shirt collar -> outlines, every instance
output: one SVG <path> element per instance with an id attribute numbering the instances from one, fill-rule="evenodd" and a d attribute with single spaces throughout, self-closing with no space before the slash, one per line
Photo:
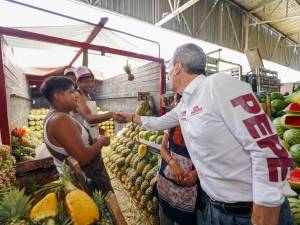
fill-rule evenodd
<path id="1" fill-rule="evenodd" d="M 199 87 L 199 86 L 205 77 L 204 75 L 200 75 L 198 76 L 190 82 L 186 88 L 184 89 L 183 93 L 183 97 L 186 96 L 186 97 L 191 96 L 197 87 Z"/>

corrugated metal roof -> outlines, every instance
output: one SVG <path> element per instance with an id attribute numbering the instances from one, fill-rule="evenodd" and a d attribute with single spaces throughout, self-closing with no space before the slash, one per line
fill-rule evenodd
<path id="1" fill-rule="evenodd" d="M 300 42 L 300 1 L 298 0 L 239 0 L 232 0 L 236 3 L 240 5 L 244 8 L 263 21 L 270 21 L 267 23 L 276 29 L 293 41 L 299 44 Z"/>

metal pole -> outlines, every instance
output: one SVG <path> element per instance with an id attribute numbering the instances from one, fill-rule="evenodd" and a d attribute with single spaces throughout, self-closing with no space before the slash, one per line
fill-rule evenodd
<path id="1" fill-rule="evenodd" d="M 164 115 L 165 113 L 165 107 L 163 107 L 163 101 L 162 103 L 164 95 L 166 92 L 166 72 L 164 62 L 161 62 L 160 65 L 160 116 Z"/>

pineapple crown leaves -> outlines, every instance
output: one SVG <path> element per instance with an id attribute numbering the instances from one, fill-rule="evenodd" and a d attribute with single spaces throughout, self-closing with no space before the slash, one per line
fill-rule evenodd
<path id="1" fill-rule="evenodd" d="M 28 214 L 30 209 L 31 209 L 32 200 L 30 196 L 25 195 L 25 191 L 24 189 L 20 190 L 16 188 L 13 188 L 7 192 L 3 197 L 0 203 L 0 223 L 3 224 L 11 222 L 13 222 L 26 218 L 27 214 Z"/>
<path id="2" fill-rule="evenodd" d="M 97 191 L 97 190 L 93 192 L 93 199 L 96 204 L 98 209 L 100 210 L 104 208 L 105 206 L 105 197 L 102 193 L 101 191 Z"/>
<path id="3" fill-rule="evenodd" d="M 126 64 L 123 68 L 126 74 L 129 74 L 127 75 L 131 74 L 131 67 L 129 63 L 128 64 L 128 60 Z"/>
<path id="4" fill-rule="evenodd" d="M 60 201 L 58 206 L 59 208 L 58 212 L 59 212 L 57 217 L 56 218 L 56 224 L 63 225 L 71 225 L 72 223 L 67 215 L 67 213 L 64 207 L 64 202 L 62 201 Z"/>

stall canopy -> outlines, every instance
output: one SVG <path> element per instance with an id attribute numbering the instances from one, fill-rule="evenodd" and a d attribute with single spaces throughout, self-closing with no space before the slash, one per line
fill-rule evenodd
<path id="1" fill-rule="evenodd" d="M 79 42 L 84 42 L 100 46 L 105 46 L 110 48 L 122 50 L 150 56 L 159 57 L 159 44 L 154 41 L 132 35 L 126 33 L 125 26 L 123 31 L 118 30 L 120 24 L 114 27 L 110 27 L 110 22 L 110 18 L 104 17 L 99 9 L 94 8 L 71 1 L 64 1 L 63 9 L 58 5 L 50 4 L 51 1 L 43 1 L 42 6 L 37 3 L 41 1 L 29 0 L 31 1 L 0 1 L 0 7 L 1 11 L 0 18 L 0 26 L 5 27 L 15 28 L 19 30 L 47 35 Z M 83 59 L 82 49 L 68 46 L 4 35 L 4 38 L 8 45 L 13 49 L 15 62 L 23 68 L 26 74 L 37 75 L 44 75 L 67 66 L 78 66 L 82 65 Z M 98 79 L 106 79 L 118 74 L 123 73 L 123 66 L 128 62 L 133 69 L 150 62 L 145 60 L 96 51 L 88 50 L 88 66 L 95 74 Z M 30 8 L 27 4 L 31 4 L 39 8 Z M 56 15 L 52 13 L 54 12 L 62 15 Z M 115 21 L 111 24 L 117 24 Z M 40 10 L 45 8 L 45 11 Z M 22 3 L 23 5 L 17 4 Z"/>

